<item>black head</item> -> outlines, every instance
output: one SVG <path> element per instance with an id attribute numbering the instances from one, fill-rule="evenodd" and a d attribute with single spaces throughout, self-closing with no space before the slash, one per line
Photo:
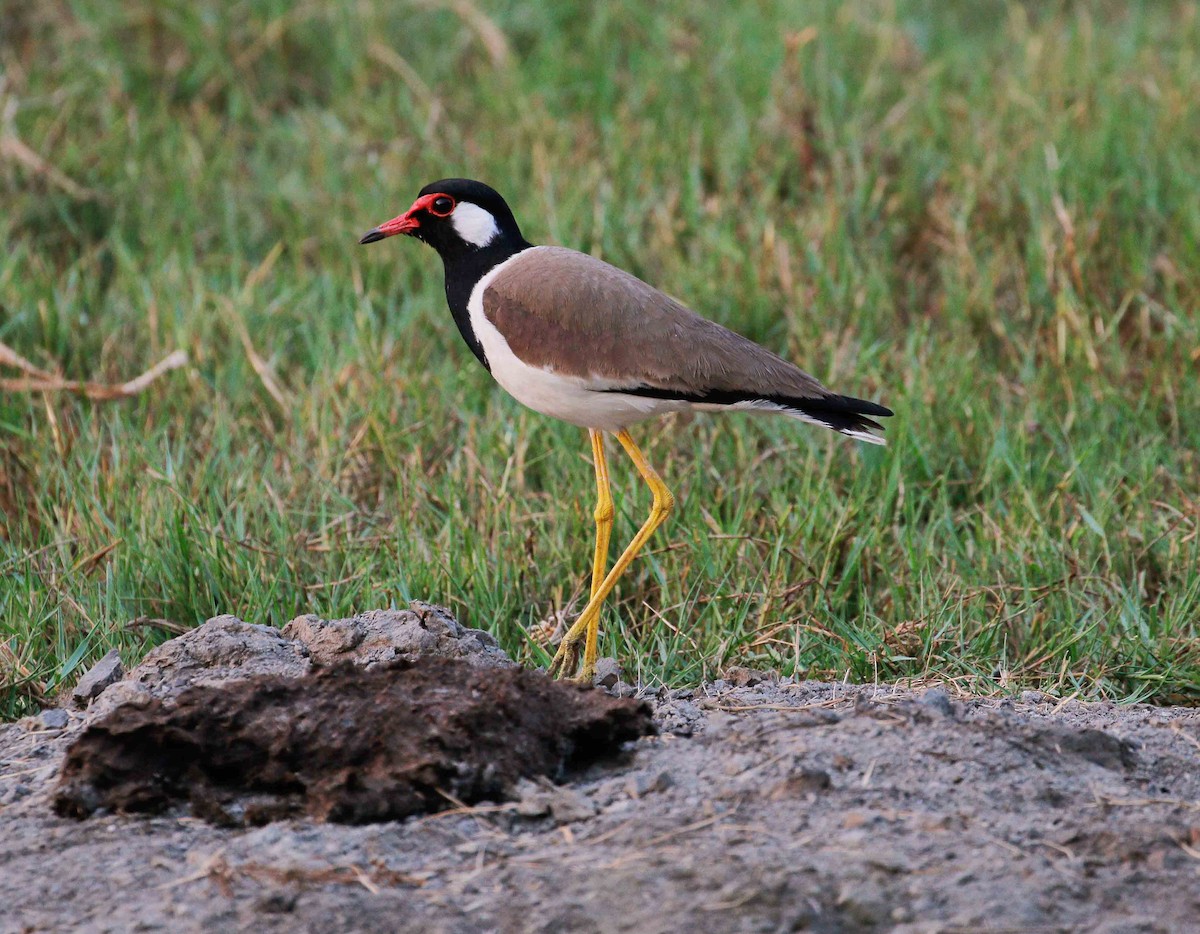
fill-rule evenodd
<path id="1" fill-rule="evenodd" d="M 447 263 L 482 250 L 512 252 L 527 245 L 509 207 L 498 193 L 486 184 L 468 179 L 444 179 L 424 187 L 409 210 L 393 219 L 370 230 L 361 238 L 360 243 L 370 243 L 398 234 L 413 236 L 435 248 Z"/>

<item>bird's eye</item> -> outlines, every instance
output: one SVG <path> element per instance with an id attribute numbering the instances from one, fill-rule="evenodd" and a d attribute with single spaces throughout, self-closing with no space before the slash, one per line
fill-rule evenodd
<path id="1" fill-rule="evenodd" d="M 442 195 L 435 198 L 430 205 L 430 212 L 437 216 L 445 217 L 451 214 L 455 206 L 454 200 L 448 196 Z"/>

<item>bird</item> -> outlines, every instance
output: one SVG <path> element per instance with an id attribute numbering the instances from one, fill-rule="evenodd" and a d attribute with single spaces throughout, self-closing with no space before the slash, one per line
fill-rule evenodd
<path id="1" fill-rule="evenodd" d="M 601 606 L 623 573 L 674 508 L 675 498 L 630 435 L 630 426 L 653 417 L 686 410 L 775 413 L 828 428 L 861 441 L 883 445 L 881 418 L 895 414 L 884 405 L 835 393 L 795 365 L 745 337 L 698 314 L 674 298 L 629 273 L 588 254 L 562 247 L 528 243 L 504 197 L 486 183 L 464 178 L 447 178 L 425 186 L 407 211 L 369 230 L 359 241 L 364 245 L 402 234 L 424 242 L 441 256 L 448 308 L 467 347 L 503 389 L 530 409 L 588 430 L 598 495 L 594 515 L 596 532 L 589 601 L 563 637 L 547 673 L 589 684 L 596 673 Z M 614 515 L 604 435 L 613 435 L 650 489 L 652 501 L 648 517 L 612 566 L 607 566 Z"/>

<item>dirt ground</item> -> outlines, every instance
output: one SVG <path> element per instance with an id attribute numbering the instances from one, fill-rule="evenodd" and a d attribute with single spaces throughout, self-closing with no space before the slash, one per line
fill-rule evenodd
<path id="1" fill-rule="evenodd" d="M 258 826 L 222 826 L 199 818 L 183 803 L 151 816 L 98 813 L 85 820 L 57 816 L 52 805 L 65 752 L 87 729 L 126 705 L 145 710 L 171 705 L 190 688 L 283 674 L 297 677 L 343 661 L 384 672 L 394 656 L 455 657 L 484 670 L 509 664 L 486 634 L 464 629 L 438 608 L 416 603 L 411 611 L 382 611 L 338 622 L 302 617 L 280 632 L 223 617 L 161 647 L 129 674 L 110 668 L 86 687 L 87 709 L 51 710 L 0 729 L 0 931 L 879 931 L 1022 931 L 1200 932 L 1200 711 L 1062 701 L 1029 692 L 1018 700 L 956 697 L 940 690 L 764 680 L 742 669 L 692 691 L 643 692 L 660 733 L 635 740 L 616 756 L 562 776 L 562 784 L 526 777 L 494 799 L 398 821 L 352 825 L 292 817 Z M 636 688 L 617 683 L 611 693 L 632 696 Z"/>

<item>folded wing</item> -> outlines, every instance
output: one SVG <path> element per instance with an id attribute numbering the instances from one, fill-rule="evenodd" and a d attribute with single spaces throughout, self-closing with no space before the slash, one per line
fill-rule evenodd
<path id="1" fill-rule="evenodd" d="M 892 415 L 884 406 L 835 394 L 798 367 L 744 337 L 698 315 L 674 299 L 633 276 L 589 255 L 557 247 L 537 247 L 518 255 L 491 283 L 482 297 L 484 314 L 504 336 L 512 352 L 527 364 L 582 379 L 589 389 L 684 401 L 704 409 L 733 408 L 780 412 L 881 444 L 873 432 L 883 428 L 868 416 Z"/>

